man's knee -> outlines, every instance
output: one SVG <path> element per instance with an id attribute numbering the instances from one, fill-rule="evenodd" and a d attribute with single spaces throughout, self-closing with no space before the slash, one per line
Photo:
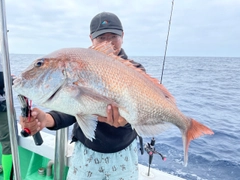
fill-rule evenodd
<path id="1" fill-rule="evenodd" d="M 11 145 L 9 140 L 8 142 L 4 142 L 0 143 L 2 144 L 2 154 L 9 155 L 7 154 L 11 154 Z"/>

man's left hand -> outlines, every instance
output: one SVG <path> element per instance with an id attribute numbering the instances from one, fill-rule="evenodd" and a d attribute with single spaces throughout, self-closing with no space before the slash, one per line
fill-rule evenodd
<path id="1" fill-rule="evenodd" d="M 107 123 L 108 124 L 112 126 L 117 127 L 125 126 L 127 123 L 127 121 L 121 116 L 120 115 L 118 109 L 118 107 L 110 105 L 108 105 L 107 108 L 107 117 L 98 116 L 98 121 Z"/>

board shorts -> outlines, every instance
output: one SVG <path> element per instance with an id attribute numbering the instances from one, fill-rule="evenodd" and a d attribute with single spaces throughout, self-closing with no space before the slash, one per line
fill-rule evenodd
<path id="1" fill-rule="evenodd" d="M 77 141 L 75 145 L 74 151 L 71 158 L 69 169 L 67 177 L 67 180 L 75 180 L 79 179 L 84 180 L 138 180 L 138 155 L 137 140 L 135 139 L 129 146 L 122 150 L 114 153 L 100 153 L 92 150 L 84 146 L 81 142 Z"/>

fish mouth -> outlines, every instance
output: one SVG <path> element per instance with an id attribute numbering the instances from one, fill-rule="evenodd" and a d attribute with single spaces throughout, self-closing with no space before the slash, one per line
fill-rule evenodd
<path id="1" fill-rule="evenodd" d="M 14 88 L 22 83 L 22 78 L 20 77 L 16 77 L 18 78 L 13 79 L 13 82 L 12 87 Z"/>

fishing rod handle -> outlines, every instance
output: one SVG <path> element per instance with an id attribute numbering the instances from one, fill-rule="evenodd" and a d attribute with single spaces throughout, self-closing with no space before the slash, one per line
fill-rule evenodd
<path id="1" fill-rule="evenodd" d="M 29 107 L 27 98 L 23 97 L 25 96 L 19 95 L 18 96 L 19 100 L 21 104 L 21 113 L 22 117 L 28 117 L 31 113 L 31 111 Z M 38 146 L 42 144 L 43 142 L 43 140 L 41 136 L 40 132 L 37 132 L 37 133 L 33 135 L 33 138 L 36 146 L 37 144 Z M 23 137 L 27 137 L 31 135 L 31 131 L 27 128 L 24 128 L 21 132 L 21 134 Z"/>
<path id="2" fill-rule="evenodd" d="M 34 138 L 35 145 L 40 146 L 43 142 L 42 136 L 41 136 L 40 132 L 37 132 L 37 133 L 33 135 L 33 140 Z"/>
<path id="3" fill-rule="evenodd" d="M 37 133 L 33 135 L 33 138 L 36 145 L 41 145 L 43 142 L 43 140 L 41 136 L 40 132 L 37 132 Z M 23 137 L 27 137 L 31 135 L 31 133 L 29 129 L 28 128 L 24 128 L 21 132 L 21 134 Z"/>

